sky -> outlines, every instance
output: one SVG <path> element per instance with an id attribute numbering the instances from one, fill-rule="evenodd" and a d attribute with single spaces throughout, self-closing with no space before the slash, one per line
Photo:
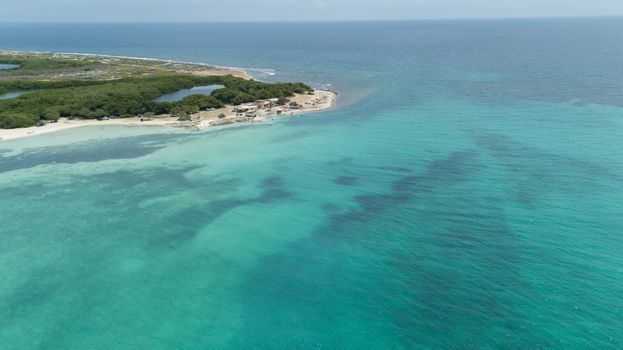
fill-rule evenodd
<path id="1" fill-rule="evenodd" d="M 0 22 L 158 22 L 162 21 L 183 22 L 245 21 L 387 20 L 469 18 L 545 17 L 623 15 L 623 0 L 0 0 Z"/>

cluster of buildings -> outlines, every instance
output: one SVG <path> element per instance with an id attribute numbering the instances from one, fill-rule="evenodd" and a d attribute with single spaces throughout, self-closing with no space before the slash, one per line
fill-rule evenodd
<path id="1" fill-rule="evenodd" d="M 301 107 L 297 102 L 288 102 L 282 105 L 277 104 L 280 99 L 274 98 L 272 99 L 258 100 L 254 102 L 234 106 L 233 110 L 236 114 L 236 121 L 250 121 L 264 118 L 269 115 L 285 113 L 300 109 Z"/>
<path id="2" fill-rule="evenodd" d="M 243 122 L 262 121 L 272 116 L 281 115 L 295 115 L 299 111 L 316 109 L 323 106 L 329 101 L 330 97 L 326 94 L 319 96 L 315 94 L 305 101 L 303 105 L 298 102 L 282 98 L 264 99 L 253 102 L 236 105 L 229 110 L 235 114 L 226 115 L 222 113 L 216 118 L 206 121 L 206 125 L 215 126 Z"/>

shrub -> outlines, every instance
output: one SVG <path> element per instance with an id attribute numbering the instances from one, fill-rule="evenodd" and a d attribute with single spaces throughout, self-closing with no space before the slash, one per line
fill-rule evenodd
<path id="1" fill-rule="evenodd" d="M 10 115 L 0 115 L 0 128 L 7 129 L 12 129 L 17 128 L 28 127 L 33 126 L 37 124 L 38 118 L 34 116 L 25 114 L 14 114 Z"/>
<path id="2" fill-rule="evenodd" d="M 144 77 L 128 77 L 116 80 L 85 80 L 69 79 L 53 81 L 41 81 L 30 79 L 21 79 L 0 81 L 0 93 L 15 91 L 32 91 L 17 98 L 0 101 L 0 127 L 5 128 L 35 125 L 40 119 L 55 120 L 61 117 L 100 118 L 104 116 L 113 116 L 128 117 L 144 113 L 165 114 L 169 113 L 180 116 L 209 108 L 221 108 L 228 104 L 239 104 L 267 98 L 278 98 L 281 105 L 289 102 L 288 97 L 296 93 L 311 91 L 311 88 L 301 83 L 266 83 L 229 76 L 214 76 L 204 77 L 189 75 L 165 75 Z M 200 95 L 188 96 L 181 101 L 170 103 L 153 101 L 159 96 L 182 89 L 212 84 L 221 84 L 226 87 L 215 90 L 210 96 Z M 71 65 L 77 62 L 59 63 L 59 68 L 65 64 Z"/>

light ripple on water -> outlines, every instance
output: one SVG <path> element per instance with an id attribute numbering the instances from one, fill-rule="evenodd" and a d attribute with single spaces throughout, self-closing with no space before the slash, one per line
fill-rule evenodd
<path id="1" fill-rule="evenodd" d="M 237 65 L 278 68 L 280 78 L 330 82 L 356 102 L 332 111 L 287 119 L 273 125 L 250 125 L 204 133 L 134 134 L 115 139 L 116 130 L 97 130 L 102 135 L 92 142 L 65 134 L 4 143 L 0 149 L 0 277 L 0 339 L 12 349 L 126 348 L 339 348 L 343 349 L 482 348 L 621 348 L 622 243 L 623 160 L 618 149 L 621 133 L 620 63 L 621 38 L 606 34 L 621 31 L 621 20 L 540 20 L 541 29 L 518 20 L 511 29 L 503 22 L 269 24 L 244 32 L 245 24 L 207 43 L 204 37 L 224 24 L 205 25 L 135 26 L 133 32 L 144 47 L 157 37 L 156 48 L 127 48 L 127 55 L 164 54 L 207 62 L 227 58 Z M 98 45 L 118 54 L 109 39 L 129 27 L 119 24 L 100 32 Z M 56 26 L 56 36 L 92 49 L 69 33 L 103 28 Z M 50 41 L 44 33 L 20 41 L 40 50 Z M 247 49 L 225 49 L 232 35 Z M 180 32 L 194 49 L 178 48 Z M 8 40 L 0 30 L 0 44 Z"/>

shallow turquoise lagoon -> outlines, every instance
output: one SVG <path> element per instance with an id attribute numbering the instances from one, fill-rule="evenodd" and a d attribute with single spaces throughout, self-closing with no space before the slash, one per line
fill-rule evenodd
<path id="1" fill-rule="evenodd" d="M 622 19 L 273 24 L 103 25 L 35 25 L 8 36 L 10 25 L 0 25 L 0 48 L 92 52 L 156 57 L 251 68 L 259 80 L 305 81 L 316 86 L 329 86 L 340 92 L 338 107 L 331 111 L 201 132 L 162 128 L 92 127 L 0 143 L 0 344 L 7 349 L 616 349 L 623 348 L 623 155 L 619 150 L 623 134 L 623 40 Z"/>
<path id="2" fill-rule="evenodd" d="M 10 99 L 18 97 L 25 93 L 26 92 L 11 92 L 4 94 L 0 94 L 0 100 Z"/>
<path id="3" fill-rule="evenodd" d="M 183 89 L 170 93 L 161 96 L 154 101 L 159 102 L 176 102 L 181 100 L 188 96 L 195 95 L 209 95 L 215 90 L 220 88 L 224 88 L 224 85 L 210 85 L 208 86 L 199 86 L 187 89 Z"/>
<path id="4" fill-rule="evenodd" d="M 19 65 L 11 64 L 1 64 L 0 62 L 0 70 L 13 69 L 19 67 Z"/>

